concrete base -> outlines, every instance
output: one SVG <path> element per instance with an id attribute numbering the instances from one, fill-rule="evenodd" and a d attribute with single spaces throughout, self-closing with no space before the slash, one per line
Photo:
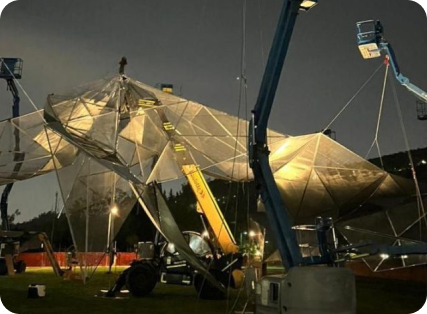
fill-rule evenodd
<path id="1" fill-rule="evenodd" d="M 356 292 L 354 275 L 349 269 L 345 268 L 315 267 L 293 267 L 287 275 L 268 276 L 263 278 L 258 284 L 256 294 L 256 313 L 259 314 L 327 314 L 333 313 L 340 314 L 356 314 Z"/>

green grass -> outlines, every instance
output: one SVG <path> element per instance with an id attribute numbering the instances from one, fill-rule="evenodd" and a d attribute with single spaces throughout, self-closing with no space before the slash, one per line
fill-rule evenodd
<path id="1" fill-rule="evenodd" d="M 188 287 L 158 284 L 154 291 L 149 297 L 137 299 L 133 298 L 115 299 L 110 299 L 94 297 L 100 293 L 100 289 L 107 289 L 115 283 L 115 275 L 106 275 L 106 268 L 100 268 L 90 280 L 85 285 L 78 281 L 66 281 L 54 276 L 49 269 L 29 269 L 26 273 L 12 277 L 0 277 L 0 293 L 1 299 L 6 308 L 15 313 L 21 314 L 32 313 L 48 314 L 53 313 L 67 314 L 105 313 L 111 314 L 120 313 L 138 313 L 155 314 L 172 313 L 176 314 L 187 313 L 225 313 L 227 308 L 227 301 L 213 301 L 197 300 L 197 293 L 193 287 Z M 38 299 L 27 299 L 28 284 L 37 283 L 46 285 L 46 297 Z M 237 294 L 233 293 L 229 306 L 231 306 Z"/>
<path id="2" fill-rule="evenodd" d="M 205 314 L 226 313 L 227 301 L 213 301 L 197 300 L 197 295 L 194 288 L 159 284 L 150 297 L 139 299 L 132 298 L 116 299 L 108 299 L 95 297 L 101 289 L 108 289 L 114 282 L 114 275 L 108 275 L 105 268 L 101 268 L 85 285 L 77 281 L 65 281 L 54 276 L 50 269 L 30 269 L 26 273 L 12 277 L 0 277 L 0 294 L 3 304 L 12 312 L 22 314 L 30 313 L 57 314 L 77 313 L 81 314 L 92 313 L 127 313 L 162 314 L 201 313 Z M 395 281 L 376 279 L 363 279 L 359 278 L 357 282 L 358 304 L 358 313 L 405 314 L 414 312 L 421 308 L 426 298 L 426 285 L 419 283 Z M 46 284 L 47 297 L 39 299 L 27 299 L 28 285 L 32 283 Z M 228 306 L 230 308 L 238 293 L 233 290 Z M 239 302 L 237 309 L 241 309 L 245 301 L 244 295 Z"/>
<path id="3" fill-rule="evenodd" d="M 423 306 L 426 301 L 427 291 L 426 283 L 402 281 L 386 279 L 364 278 L 357 278 L 357 287 L 358 313 L 404 314 L 413 313 L 418 311 Z"/>

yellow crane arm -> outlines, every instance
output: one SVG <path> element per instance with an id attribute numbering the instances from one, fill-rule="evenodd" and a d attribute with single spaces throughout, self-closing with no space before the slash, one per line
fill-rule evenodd
<path id="1" fill-rule="evenodd" d="M 182 172 L 187 178 L 189 183 L 197 199 L 199 206 L 209 223 L 221 249 L 224 254 L 238 253 L 238 247 L 235 240 L 214 196 L 213 195 L 205 179 L 198 166 L 194 164 L 182 165 Z"/>

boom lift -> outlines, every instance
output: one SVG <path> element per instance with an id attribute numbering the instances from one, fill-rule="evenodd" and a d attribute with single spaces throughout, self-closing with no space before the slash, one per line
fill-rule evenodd
<path id="1" fill-rule="evenodd" d="M 269 276 L 262 279 L 257 290 L 256 303 L 258 313 L 356 313 L 355 284 L 354 275 L 349 269 L 329 267 L 299 267 L 315 264 L 332 264 L 332 258 L 327 249 L 327 243 L 321 243 L 326 239 L 325 234 L 333 225 L 319 218 L 315 227 L 318 235 L 319 246 L 320 256 L 307 258 L 302 256 L 296 237 L 295 231 L 279 192 L 269 162 L 269 152 L 267 142 L 267 126 L 275 95 L 294 27 L 299 11 L 309 11 L 318 1 L 284 0 L 277 27 L 255 107 L 252 112 L 252 117 L 249 127 L 249 137 L 248 142 L 249 160 L 260 195 L 265 207 L 272 232 L 275 237 L 282 260 L 288 274 L 284 276 Z"/>
<path id="2" fill-rule="evenodd" d="M 156 111 L 163 124 L 163 128 L 170 141 L 174 151 L 175 158 L 183 174 L 187 179 L 197 201 L 197 210 L 200 214 L 205 231 L 201 234 L 191 231 L 183 232 L 184 237 L 189 245 L 204 264 L 209 266 L 210 272 L 222 285 L 236 287 L 242 283 L 243 274 L 241 270 L 242 256 L 238 253 L 239 249 L 228 225 L 213 194 L 200 169 L 188 151 L 185 144 L 174 137 L 176 130 L 167 118 L 159 103 L 154 99 L 153 101 L 145 101 L 144 106 L 149 106 Z M 133 262 L 129 268 L 123 272 L 113 288 L 108 291 L 107 296 L 114 297 L 125 284 L 133 296 L 140 297 L 148 295 L 155 287 L 157 281 L 168 284 L 189 285 L 194 285 L 201 298 L 222 298 L 224 293 L 212 285 L 193 269 L 184 258 L 179 256 L 172 243 L 167 243 L 159 233 L 153 243 L 140 243 L 140 259 Z M 168 93 L 173 93 L 173 86 L 169 84 L 158 84 L 162 91 Z"/>
<path id="3" fill-rule="evenodd" d="M 21 79 L 22 75 L 23 61 L 19 58 L 0 58 L 0 77 L 6 80 L 8 89 L 12 94 L 13 98 L 12 115 L 13 118 L 19 117 L 19 109 L 20 99 L 18 90 L 15 84 L 15 79 Z M 8 218 L 8 198 L 14 184 L 15 183 L 10 183 L 5 186 L 0 200 L 1 224 L 1 229 L 5 231 L 10 230 Z M 19 171 L 22 165 L 21 161 L 24 159 L 24 154 L 19 152 L 20 150 L 20 137 L 19 130 L 15 127 L 14 135 L 15 139 L 14 158 L 15 165 L 13 170 L 15 173 Z"/>
<path id="4" fill-rule="evenodd" d="M 339 267 L 348 257 L 351 250 L 359 250 L 367 252 L 358 257 L 380 254 L 399 256 L 406 254 L 427 254 L 427 248 L 425 244 L 401 246 L 397 247 L 376 245 L 370 242 L 349 245 L 338 247 L 336 241 L 328 241 L 329 234 L 334 234 L 332 219 L 328 218 L 317 217 L 314 226 L 293 226 L 280 195 L 269 164 L 269 152 L 266 135 L 269 116 L 296 20 L 299 11 L 307 11 L 318 2 L 316 1 L 284 0 L 282 9 L 255 107 L 252 113 L 252 117 L 249 127 L 249 137 L 248 142 L 249 160 L 261 199 L 264 204 L 272 232 L 276 238 L 279 251 L 284 265 L 287 271 L 287 275 L 264 277 L 258 285 L 256 293 L 256 313 L 260 314 L 295 313 L 314 313 L 318 314 L 335 313 L 356 313 L 355 282 L 353 273 L 348 269 Z M 296 240 L 296 231 L 315 230 L 317 241 L 317 256 L 302 256 L 304 246 Z M 425 93 L 418 90 L 406 80 L 402 79 L 407 87 L 421 98 L 425 97 Z M 376 33 L 381 34 L 382 28 L 378 28 Z M 396 73 L 400 73 L 396 67 Z"/>
<path id="5" fill-rule="evenodd" d="M 22 69 L 23 63 L 22 59 L 16 58 L 0 58 L 0 78 L 5 79 L 7 83 L 7 88 L 11 93 L 13 98 L 12 115 L 13 118 L 19 117 L 19 108 L 20 100 L 19 93 L 14 80 L 17 79 L 21 79 L 22 75 Z M 10 275 L 14 274 L 14 268 L 17 272 L 21 272 L 25 270 L 25 265 L 16 261 L 13 255 L 15 244 L 9 242 L 4 239 L 0 240 L 4 252 L 8 252 L 0 259 L 0 266 L 4 266 L 2 271 L 0 271 L 1 274 L 9 273 Z M 1 230 L 9 232 L 10 228 L 8 214 L 8 198 L 14 184 L 15 183 L 9 183 L 4 188 L 1 196 L 0 203 Z M 20 153 L 20 137 L 19 130 L 15 127 L 14 134 L 15 139 L 14 156 L 13 158 L 15 163 L 13 171 L 18 172 L 22 165 L 21 161 L 24 159 L 24 155 Z"/>
<path id="6" fill-rule="evenodd" d="M 0 203 L 1 220 L 0 241 L 0 275 L 11 274 L 24 272 L 26 267 L 25 262 L 17 260 L 17 253 L 19 252 L 20 242 L 28 240 L 36 236 L 43 245 L 56 276 L 62 276 L 64 272 L 60 268 L 55 256 L 50 242 L 46 234 L 38 232 L 32 232 L 10 231 L 10 227 L 8 217 L 8 198 L 13 187 L 14 183 L 8 183 L 5 187 L 2 193 Z M 20 116 L 20 99 L 18 90 L 15 83 L 15 79 L 22 79 L 23 60 L 19 58 L 0 58 L 0 78 L 5 79 L 7 83 L 7 88 L 11 93 L 13 98 L 12 115 L 12 119 Z M 20 153 L 20 134 L 18 128 L 18 124 L 14 131 L 15 144 L 13 149 L 14 153 L 14 159 L 15 165 L 13 170 L 14 174 L 20 171 L 26 153 Z M 19 122 L 15 120 L 15 125 Z"/>
<path id="7" fill-rule="evenodd" d="M 382 52 L 385 52 L 386 60 L 391 66 L 394 74 L 398 82 L 405 87 L 418 98 L 417 105 L 418 120 L 427 120 L 427 92 L 418 87 L 410 82 L 410 80 L 401 73 L 394 51 L 390 43 L 383 37 L 383 26 L 379 20 L 368 20 L 356 23 L 357 31 L 357 40 L 359 49 L 364 59 L 370 59 L 380 57 Z"/>

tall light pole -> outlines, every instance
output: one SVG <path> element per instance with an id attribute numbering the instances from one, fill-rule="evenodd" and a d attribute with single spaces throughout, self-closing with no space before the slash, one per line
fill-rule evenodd
<path id="1" fill-rule="evenodd" d="M 110 209 L 109 216 L 108 231 L 107 242 L 108 240 L 107 246 L 107 250 L 109 257 L 109 268 L 108 273 L 111 273 L 111 269 L 114 261 L 114 250 L 113 246 L 114 224 L 114 216 L 118 216 L 117 215 L 119 211 L 118 207 L 115 205 Z"/>

